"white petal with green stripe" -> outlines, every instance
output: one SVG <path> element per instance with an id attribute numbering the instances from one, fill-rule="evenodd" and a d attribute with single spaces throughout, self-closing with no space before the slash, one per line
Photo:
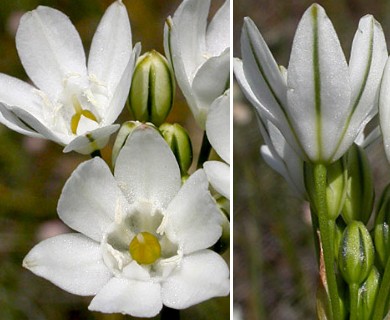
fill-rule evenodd
<path id="1" fill-rule="evenodd" d="M 289 116 L 307 156 L 312 162 L 328 162 L 334 151 L 335 141 L 339 141 L 342 131 L 343 125 L 349 113 L 350 93 L 350 84 L 347 64 L 335 31 L 323 8 L 314 3 L 305 13 L 299 25 L 294 39 L 288 72 L 287 81 L 288 91 L 287 95 Z"/>

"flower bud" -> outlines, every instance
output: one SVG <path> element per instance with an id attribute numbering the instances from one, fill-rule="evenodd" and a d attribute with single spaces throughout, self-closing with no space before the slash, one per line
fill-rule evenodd
<path id="1" fill-rule="evenodd" d="M 185 176 L 192 163 L 193 155 L 192 150 L 192 146 L 190 138 L 187 132 L 183 127 L 178 124 L 174 124 L 164 123 L 159 129 L 166 142 L 167 142 L 174 154 L 179 165 L 182 176 Z"/>
<path id="2" fill-rule="evenodd" d="M 337 219 L 336 222 L 334 230 L 334 236 L 333 240 L 334 248 L 334 256 L 336 261 L 338 260 L 339 252 L 340 247 L 341 247 L 343 232 L 346 226 L 343 220 L 341 219 Z"/>
<path id="3" fill-rule="evenodd" d="M 327 187 L 326 194 L 328 219 L 335 220 L 339 215 L 344 205 L 346 191 L 347 175 L 345 159 L 344 157 L 328 166 L 327 167 Z M 318 212 L 318 208 L 316 191 L 316 183 L 314 177 L 314 171 L 315 165 L 305 162 L 304 165 L 304 177 L 306 190 L 312 206 L 315 212 Z"/>
<path id="4" fill-rule="evenodd" d="M 229 247 L 230 245 L 230 223 L 228 218 L 226 214 L 223 210 L 220 210 L 220 211 L 222 218 L 222 234 L 218 241 L 213 245 L 212 249 L 216 252 L 220 254 L 224 253 Z"/>
<path id="5" fill-rule="evenodd" d="M 129 98 L 130 109 L 136 120 L 144 122 L 148 121 L 158 126 L 164 122 L 172 107 L 175 92 L 174 85 L 174 78 L 166 58 L 156 51 L 153 50 L 141 56 L 138 60 L 134 71 Z"/>
<path id="6" fill-rule="evenodd" d="M 362 221 L 365 225 L 370 218 L 374 202 L 374 190 L 372 172 L 364 149 L 354 144 L 349 150 L 347 154 L 347 187 L 346 198 L 342 212 L 342 217 L 347 224 L 354 220 Z"/>
<path id="7" fill-rule="evenodd" d="M 374 239 L 377 256 L 380 263 L 380 265 L 383 269 L 385 268 L 390 251 L 390 232 L 389 228 L 390 220 L 390 184 L 384 190 L 378 205 L 378 209 L 376 218 L 375 222 L 374 233 Z"/>
<path id="8" fill-rule="evenodd" d="M 134 130 L 136 128 L 141 125 L 142 125 L 142 123 L 137 121 L 128 121 L 123 123 L 118 133 L 113 147 L 112 154 L 112 165 L 114 168 L 116 160 L 116 159 L 120 151 L 124 145 L 128 137 Z"/>
<path id="9" fill-rule="evenodd" d="M 366 280 L 360 287 L 358 293 L 358 311 L 359 319 L 363 320 L 367 320 L 371 319 L 373 312 L 375 302 L 379 289 L 380 275 L 377 269 L 373 267 L 370 272 Z"/>
<path id="10" fill-rule="evenodd" d="M 373 265 L 374 259 L 374 246 L 370 235 L 364 224 L 358 221 L 352 221 L 346 228 L 343 233 L 341 244 L 339 251 L 339 256 L 338 260 L 339 268 L 344 279 L 349 285 L 356 284 L 360 285 L 367 277 Z"/>

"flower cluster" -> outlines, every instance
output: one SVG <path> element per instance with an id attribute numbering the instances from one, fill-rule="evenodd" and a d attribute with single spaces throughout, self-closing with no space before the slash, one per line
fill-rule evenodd
<path id="1" fill-rule="evenodd" d="M 386 156 L 390 160 L 389 138 L 389 84 L 390 70 L 385 36 L 379 23 L 370 14 L 361 18 L 352 45 L 350 59 L 347 63 L 333 25 L 320 5 L 314 4 L 307 9 L 299 23 L 294 39 L 288 69 L 278 65 L 252 20 L 245 18 L 241 38 L 242 60 L 234 59 L 234 70 L 236 78 L 243 92 L 254 108 L 265 144 L 260 150 L 264 159 L 275 171 L 282 175 L 299 197 L 308 201 L 312 212 L 312 222 L 318 244 L 318 259 L 320 279 L 317 298 L 317 319 L 368 319 L 381 320 L 388 317 L 388 299 L 390 295 L 389 222 L 389 186 L 384 190 L 375 215 L 373 211 L 375 196 L 372 169 L 365 150 L 382 133 Z M 379 113 L 380 128 L 372 121 L 374 130 L 368 135 L 366 125 Z"/>
<path id="2" fill-rule="evenodd" d="M 218 244 L 229 235 L 229 205 L 221 207 L 219 199 L 229 201 L 230 193 L 229 71 L 229 1 L 225 1 L 205 32 L 210 1 L 184 0 L 172 18 L 168 18 L 165 33 L 166 58 L 154 50 L 140 56 L 141 44 L 133 46 L 130 24 L 126 8 L 122 0 L 117 0 L 106 9 L 93 38 L 87 64 L 80 37 L 67 16 L 57 10 L 42 6 L 22 16 L 16 36 L 16 45 L 22 63 L 33 84 L 29 84 L 4 74 L 0 74 L 0 122 L 13 130 L 32 137 L 49 139 L 65 147 L 64 152 L 74 151 L 94 157 L 80 164 L 71 175 L 63 188 L 57 207 L 59 218 L 74 231 L 47 239 L 38 244 L 28 253 L 23 262 L 24 267 L 71 293 L 83 296 L 94 296 L 88 309 L 107 313 L 121 313 L 139 317 L 154 317 L 164 308 L 183 309 L 211 298 L 228 295 L 230 290 L 229 269 L 224 259 L 220 256 L 222 246 Z M 179 84 L 199 126 L 207 130 L 196 170 L 194 170 L 191 137 L 182 126 L 165 122 L 171 111 L 175 94 L 175 78 Z M 120 127 L 112 152 L 112 167 L 101 156 L 100 151 Z M 128 100 L 133 119 L 122 124 L 114 124 Z M 209 157 L 212 146 L 222 159 L 215 161 Z"/>

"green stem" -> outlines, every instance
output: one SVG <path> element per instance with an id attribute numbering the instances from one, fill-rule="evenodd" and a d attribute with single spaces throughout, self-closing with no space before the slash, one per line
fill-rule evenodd
<path id="1" fill-rule="evenodd" d="M 160 320 L 180 320 L 180 310 L 170 308 L 164 305 L 161 311 L 161 313 Z"/>
<path id="2" fill-rule="evenodd" d="M 334 247 L 333 242 L 335 225 L 335 221 L 328 218 L 326 193 L 327 185 L 327 170 L 324 164 L 317 164 L 314 168 L 315 189 L 316 205 L 317 212 L 322 245 L 325 268 L 329 297 L 331 303 L 333 318 L 335 320 L 340 320 L 341 318 L 337 283 L 334 265 Z"/>
<path id="3" fill-rule="evenodd" d="M 94 158 L 94 157 L 98 157 L 102 158 L 102 156 L 100 150 L 98 150 L 100 149 L 96 150 L 91 153 L 91 157 Z"/>
<path id="4" fill-rule="evenodd" d="M 208 160 L 210 154 L 211 148 L 211 146 L 210 141 L 209 143 L 205 130 L 204 132 L 202 143 L 202 145 L 200 151 L 197 165 L 197 169 L 202 168 L 204 162 Z"/>
<path id="5" fill-rule="evenodd" d="M 374 312 L 372 320 L 381 320 L 385 317 L 384 311 L 390 291 L 390 258 L 388 258 L 387 261 L 379 291 L 377 295 L 376 301 L 375 303 Z"/>
<path id="6" fill-rule="evenodd" d="M 350 320 L 357 320 L 358 318 L 358 292 L 359 288 L 358 284 L 352 284 L 349 286 L 350 296 Z"/>
<path id="7" fill-rule="evenodd" d="M 312 225 L 312 230 L 314 242 L 315 251 L 317 260 L 316 258 L 316 260 L 319 267 L 320 264 L 320 249 L 318 233 L 317 232 L 319 227 L 318 224 L 318 218 L 314 212 L 314 209 L 312 208 L 310 209 Z"/>

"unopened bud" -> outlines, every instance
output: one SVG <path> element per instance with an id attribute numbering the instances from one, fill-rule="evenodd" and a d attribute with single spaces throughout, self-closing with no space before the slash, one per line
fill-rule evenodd
<path id="1" fill-rule="evenodd" d="M 166 142 L 167 142 L 174 154 L 179 165 L 182 177 L 183 176 L 187 175 L 188 170 L 191 166 L 193 157 L 191 140 L 187 132 L 183 127 L 178 124 L 174 124 L 164 123 L 159 129 Z"/>
<path id="2" fill-rule="evenodd" d="M 384 190 L 378 205 L 378 209 L 376 218 L 375 222 L 374 235 L 374 239 L 376 251 L 380 265 L 384 269 L 386 265 L 390 252 L 390 227 L 389 229 L 390 221 L 390 184 Z"/>
<path id="3" fill-rule="evenodd" d="M 327 183 L 326 192 L 327 214 L 327 218 L 334 220 L 339 216 L 344 205 L 346 191 L 347 175 L 345 159 L 344 157 L 326 167 L 326 185 Z M 317 213 L 319 204 L 317 203 L 316 184 L 314 176 L 315 165 L 304 162 L 304 177 L 306 190 L 311 204 L 313 207 L 315 212 Z"/>
<path id="4" fill-rule="evenodd" d="M 349 285 L 356 284 L 360 285 L 367 277 L 373 265 L 374 259 L 374 246 L 370 235 L 364 224 L 358 221 L 354 221 L 347 225 L 344 231 L 341 244 L 341 248 L 339 250 L 339 257 L 338 262 L 341 273 L 344 279 Z"/>
<path id="5" fill-rule="evenodd" d="M 354 220 L 362 221 L 365 225 L 370 218 L 373 207 L 374 199 L 374 190 L 372 172 L 364 149 L 354 144 L 349 150 L 347 154 L 347 190 L 345 203 L 342 212 L 342 217 L 347 224 Z"/>
<path id="6" fill-rule="evenodd" d="M 130 109 L 136 120 L 144 122 L 151 122 L 157 126 L 161 125 L 165 120 L 171 110 L 173 103 L 175 89 L 174 78 L 168 64 L 166 58 L 156 51 L 153 50 L 141 56 L 138 60 L 134 71 L 129 98 Z"/>
<path id="7" fill-rule="evenodd" d="M 373 312 L 375 302 L 379 289 L 380 275 L 377 269 L 373 267 L 370 272 L 366 280 L 360 287 L 358 293 L 358 311 L 359 319 L 363 320 L 367 320 L 371 319 Z"/>

